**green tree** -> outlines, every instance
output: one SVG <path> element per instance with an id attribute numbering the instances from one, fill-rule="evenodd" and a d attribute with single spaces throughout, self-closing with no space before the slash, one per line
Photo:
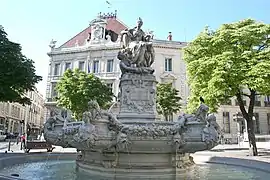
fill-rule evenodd
<path id="1" fill-rule="evenodd" d="M 113 95 L 111 88 L 106 85 L 97 77 L 92 74 L 88 74 L 84 72 L 77 69 L 74 71 L 68 69 L 64 74 L 60 81 L 58 82 L 56 87 L 58 94 L 57 102 L 58 106 L 63 107 L 72 111 L 75 119 L 80 120 L 84 112 L 87 111 L 88 105 L 89 100 L 96 100 L 99 104 L 101 108 L 107 107 L 105 106 L 112 101 Z"/>
<path id="2" fill-rule="evenodd" d="M 23 104 L 30 104 L 30 99 L 24 95 L 25 92 L 34 90 L 35 84 L 42 80 L 42 77 L 35 74 L 34 62 L 23 55 L 21 51 L 21 47 L 19 44 L 12 42 L 7 38 L 7 34 L 4 29 L 0 24 L 0 102 L 17 102 Z"/>
<path id="3" fill-rule="evenodd" d="M 164 116 L 166 121 L 168 121 L 170 116 L 174 113 L 176 113 L 180 110 L 181 106 L 180 102 L 181 98 L 178 94 L 179 91 L 177 89 L 173 88 L 171 83 L 161 83 L 157 85 L 157 109 L 158 113 L 163 115 Z"/>
<path id="4" fill-rule="evenodd" d="M 254 111 L 255 96 L 259 94 L 262 95 L 269 95 L 270 93 L 270 34 L 270 25 L 250 19 L 244 20 L 230 24 L 223 24 L 220 28 L 215 31 L 211 31 L 208 27 L 193 41 L 188 46 L 184 52 L 184 58 L 187 64 L 188 78 L 191 89 L 191 93 L 188 106 L 189 111 L 193 111 L 199 105 L 198 97 L 203 96 L 207 104 L 210 105 L 210 110 L 213 112 L 217 111 L 219 105 L 233 97 L 236 97 L 243 116 L 246 120 L 247 124 L 250 151 L 251 155 L 257 155 L 256 139 L 255 138 L 253 121 Z M 249 99 L 249 105 L 245 107 L 243 96 Z"/>

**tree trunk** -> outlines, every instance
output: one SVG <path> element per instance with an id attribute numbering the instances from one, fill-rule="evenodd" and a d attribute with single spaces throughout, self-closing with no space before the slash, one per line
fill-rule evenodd
<path id="1" fill-rule="evenodd" d="M 168 116 L 169 115 L 165 114 L 164 113 L 165 121 L 168 121 Z"/>
<path id="2" fill-rule="evenodd" d="M 247 121 L 247 129 L 248 133 L 249 145 L 249 155 L 252 156 L 257 156 L 258 154 L 257 150 L 256 141 L 254 130 L 253 121 L 251 116 Z"/>
<path id="3" fill-rule="evenodd" d="M 253 119 L 253 113 L 255 101 L 256 91 L 249 89 L 250 91 L 250 95 L 246 95 L 249 97 L 250 101 L 248 108 L 248 112 L 246 109 L 242 98 L 242 92 L 240 89 L 239 91 L 236 95 L 238 102 L 239 102 L 239 106 L 243 116 L 246 120 L 247 124 L 247 128 L 249 143 L 249 154 L 252 156 L 257 156 L 258 154 L 257 150 L 256 141 L 254 130 Z"/>

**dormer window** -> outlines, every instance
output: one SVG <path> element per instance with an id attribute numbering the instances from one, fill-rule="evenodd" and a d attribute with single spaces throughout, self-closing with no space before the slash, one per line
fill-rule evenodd
<path id="1" fill-rule="evenodd" d="M 111 41 L 114 42 L 116 42 L 118 38 L 118 34 L 111 30 L 107 30 L 106 28 L 105 33 L 105 38 L 107 41 L 107 36 L 108 34 L 111 38 Z"/>

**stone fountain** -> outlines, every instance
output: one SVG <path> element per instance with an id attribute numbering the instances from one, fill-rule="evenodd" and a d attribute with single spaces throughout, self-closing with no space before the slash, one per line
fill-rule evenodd
<path id="1" fill-rule="evenodd" d="M 219 127 L 216 122 L 216 118 L 213 114 L 208 115 L 209 108 L 202 102 L 195 114 L 186 114 L 179 117 L 177 121 L 173 122 L 159 121 L 156 110 L 156 80 L 153 74 L 154 70 L 151 66 L 155 58 L 155 53 L 151 41 L 153 36 L 144 32 L 141 28 L 143 23 L 140 17 L 136 27 L 131 29 L 126 30 L 121 33 L 122 50 L 119 51 L 118 56 L 122 73 L 120 80 L 120 112 L 116 115 L 108 111 L 100 109 L 98 104 L 95 100 L 88 102 L 88 111 L 83 114 L 83 120 L 74 122 L 67 121 L 65 113 L 58 113 L 52 110 L 49 119 L 45 122 L 44 135 L 46 140 L 52 144 L 67 147 L 77 148 L 78 152 L 76 163 L 78 171 L 84 171 L 92 175 L 97 175 L 127 179 L 132 177 L 143 179 L 174 179 L 180 173 L 192 166 L 194 163 L 189 154 L 198 151 L 210 149 L 217 145 L 219 138 Z"/>

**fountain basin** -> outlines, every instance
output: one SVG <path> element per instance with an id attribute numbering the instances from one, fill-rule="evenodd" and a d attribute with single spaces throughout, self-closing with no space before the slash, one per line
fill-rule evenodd
<path id="1" fill-rule="evenodd" d="M 110 177 L 110 176 L 125 177 L 127 175 L 135 177 L 147 177 L 149 176 L 157 178 L 161 176 L 164 178 L 170 176 L 180 173 L 189 169 L 194 163 L 188 154 L 209 149 L 217 145 L 218 133 L 211 123 L 208 127 L 206 122 L 195 119 L 185 122 L 184 126 L 177 122 L 166 122 L 162 121 L 144 122 L 145 121 L 124 123 L 114 119 L 112 115 L 105 112 L 100 118 L 91 122 L 85 122 L 83 121 L 77 122 L 55 123 L 53 129 L 47 121 L 44 135 L 47 141 L 58 146 L 75 148 L 82 153 L 78 155 L 76 162 L 78 170 L 99 176 L 100 175 Z M 110 117 L 107 120 L 106 115 Z"/>
<path id="2" fill-rule="evenodd" d="M 32 153 L 30 154 L 9 154 L 5 157 L 2 157 L 0 161 L 0 178 L 4 180 L 10 180 L 14 179 L 21 180 L 25 179 L 40 180 L 46 180 L 55 179 L 60 180 L 64 179 L 75 180 L 113 180 L 129 180 L 138 179 L 138 176 L 132 176 L 128 174 L 124 176 L 97 176 L 88 172 L 78 171 L 75 159 L 76 157 L 76 153 L 53 153 L 49 154 L 45 153 Z M 186 179 L 199 180 L 203 179 L 214 180 L 220 179 L 237 180 L 247 179 L 254 180 L 267 180 L 270 174 L 270 164 L 258 161 L 249 160 L 233 158 L 210 158 L 212 157 L 205 158 L 195 155 L 194 160 L 198 164 L 178 174 L 167 176 L 158 175 L 156 176 L 140 176 L 139 179 L 162 179 L 175 180 Z M 10 177 L 9 175 L 15 173 L 21 176 L 19 177 Z M 213 162 L 213 164 L 208 162 Z"/>

